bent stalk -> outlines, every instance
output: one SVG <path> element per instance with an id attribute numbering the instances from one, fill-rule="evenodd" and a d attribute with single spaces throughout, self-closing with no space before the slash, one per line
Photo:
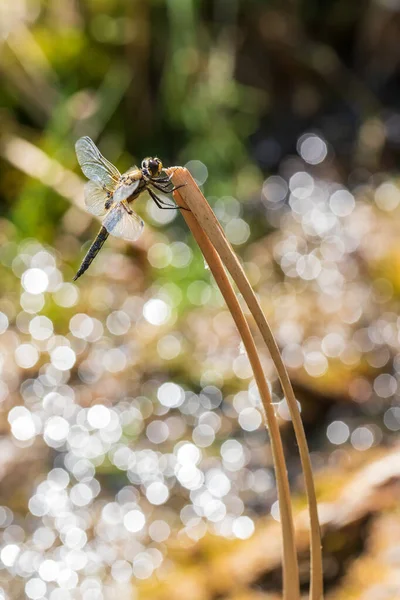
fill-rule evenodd
<path id="1" fill-rule="evenodd" d="M 310 457 L 303 425 L 297 403 L 288 374 L 275 339 L 257 298 L 236 255 L 230 245 L 214 213 L 189 172 L 181 167 L 168 169 L 169 173 L 173 173 L 172 181 L 176 187 L 183 186 L 173 194 L 178 198 L 178 204 L 185 202 L 214 247 L 236 284 L 251 312 L 273 359 L 289 409 L 299 450 L 308 502 L 310 523 L 310 600 L 323 600 L 323 577 L 321 539 L 315 490 Z"/>
<path id="2" fill-rule="evenodd" d="M 268 385 L 266 381 L 253 337 L 246 319 L 224 268 L 222 261 L 191 211 L 183 211 L 183 215 L 207 262 L 231 313 L 242 339 L 251 365 L 261 398 L 265 421 L 270 435 L 272 452 L 276 476 L 283 541 L 283 584 L 285 600 L 297 600 L 299 596 L 299 579 L 292 510 L 290 498 L 290 491 L 281 436 Z M 186 207 L 183 197 L 181 206 Z"/>

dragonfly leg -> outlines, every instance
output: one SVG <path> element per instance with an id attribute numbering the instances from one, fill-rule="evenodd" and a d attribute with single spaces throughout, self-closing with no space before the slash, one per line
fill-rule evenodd
<path id="1" fill-rule="evenodd" d="M 154 191 L 147 187 L 149 194 L 154 201 L 158 207 L 158 208 L 166 210 L 167 209 L 172 209 L 179 210 L 177 209 L 190 210 L 185 207 L 177 206 L 173 206 L 169 205 L 158 197 L 155 193 Z"/>
<path id="2" fill-rule="evenodd" d="M 170 190 L 170 194 L 171 193 L 181 188 L 186 186 L 188 184 L 184 183 L 177 186 L 175 186 Z"/>
<path id="3" fill-rule="evenodd" d="M 177 208 L 176 204 L 171 204 L 167 202 L 158 196 L 157 196 L 153 190 L 151 190 L 154 195 L 157 199 L 158 203 L 159 204 L 163 206 L 173 208 Z M 150 190 L 148 188 L 148 190 L 150 194 Z M 154 199 L 153 195 L 152 197 Z"/>
<path id="4" fill-rule="evenodd" d="M 171 182 L 168 182 L 164 184 L 154 181 L 150 181 L 151 185 L 160 191 L 161 191 L 168 194 L 168 193 L 172 193 L 170 192 L 171 188 Z"/>
<path id="5" fill-rule="evenodd" d="M 173 175 L 173 172 L 171 175 L 159 178 L 156 179 L 156 181 L 163 183 L 170 182 Z"/>
<path id="6" fill-rule="evenodd" d="M 187 183 L 181 184 L 178 186 L 173 186 L 172 188 L 166 189 L 162 187 L 164 186 L 158 185 L 154 181 L 150 183 L 157 189 L 166 193 L 171 193 L 185 186 L 186 184 Z"/>
<path id="7" fill-rule="evenodd" d="M 157 196 L 155 192 L 154 192 L 149 188 L 147 188 L 149 194 L 154 201 L 158 208 L 163 209 L 177 209 L 180 207 L 176 206 L 172 206 L 170 205 L 166 206 L 167 203 L 166 203 Z"/>

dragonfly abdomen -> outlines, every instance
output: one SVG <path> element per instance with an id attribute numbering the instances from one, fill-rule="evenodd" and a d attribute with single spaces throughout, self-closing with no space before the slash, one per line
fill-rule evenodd
<path id="1" fill-rule="evenodd" d="M 89 267 L 92 262 L 100 250 L 107 239 L 109 235 L 108 231 L 105 227 L 101 227 L 100 231 L 91 245 L 88 251 L 83 260 L 81 265 L 74 278 L 74 281 L 78 279 Z"/>

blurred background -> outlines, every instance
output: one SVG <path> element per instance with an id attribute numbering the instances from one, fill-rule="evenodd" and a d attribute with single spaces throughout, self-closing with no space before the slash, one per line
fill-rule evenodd
<path id="1" fill-rule="evenodd" d="M 187 165 L 199 183 L 244 264 L 278 340 L 301 406 L 314 467 L 321 514 L 327 599 L 399 599 L 400 374 L 400 194 L 398 168 L 400 156 L 400 1 L 394 0 L 345 1 L 167 0 L 3 0 L 0 4 L 0 267 L 1 287 L 0 310 L 0 599 L 96 600 L 146 598 L 272 600 L 280 599 L 281 577 L 279 517 L 268 435 L 263 427 L 258 394 L 233 321 L 178 211 L 160 211 L 145 194 L 134 206 L 146 222 L 144 234 L 135 245 L 110 238 L 86 274 L 73 285 L 72 278 L 100 224 L 83 209 L 83 179 L 73 148 L 78 136 L 89 135 L 121 172 L 149 155 L 158 155 L 166 165 Z M 294 498 L 303 591 L 308 585 L 308 523 L 298 455 L 288 412 L 268 354 L 257 336 L 280 421 Z"/>

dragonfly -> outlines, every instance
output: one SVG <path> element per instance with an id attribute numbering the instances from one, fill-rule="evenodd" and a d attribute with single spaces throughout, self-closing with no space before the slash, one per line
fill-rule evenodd
<path id="1" fill-rule="evenodd" d="M 74 282 L 86 271 L 103 246 L 109 235 L 129 241 L 136 241 L 142 233 L 144 226 L 144 221 L 129 206 L 145 189 L 160 209 L 177 209 L 184 208 L 175 205 L 171 205 L 157 195 L 157 191 L 169 194 L 182 186 L 175 187 L 171 181 L 171 176 L 164 175 L 162 161 L 156 157 L 145 158 L 142 162 L 140 168 L 133 166 L 122 175 L 116 167 L 103 156 L 93 141 L 87 135 L 77 140 L 75 148 L 78 161 L 84 174 L 89 180 L 84 187 L 84 198 L 87 211 L 92 214 L 102 218 L 102 226 L 84 258 L 74 278 Z"/>

